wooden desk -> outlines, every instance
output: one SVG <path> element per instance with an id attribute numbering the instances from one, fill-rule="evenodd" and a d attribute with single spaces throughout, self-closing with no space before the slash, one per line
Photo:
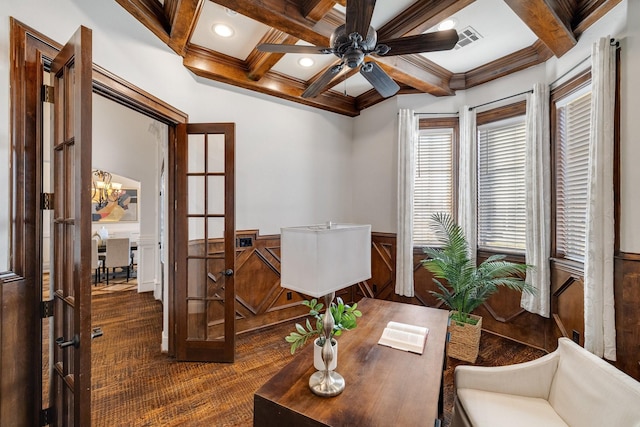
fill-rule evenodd
<path id="1" fill-rule="evenodd" d="M 326 398 L 315 396 L 308 387 L 309 377 L 314 373 L 312 345 L 307 344 L 293 360 L 259 389 L 254 396 L 254 426 L 265 427 L 306 426 L 434 426 L 440 414 L 439 402 L 442 397 L 442 384 L 448 311 L 375 299 L 364 298 L 357 304 L 363 313 L 355 330 L 345 332 L 339 339 L 338 372 L 345 378 L 346 386 L 344 391 L 336 397 Z M 387 323 L 390 320 L 428 327 L 429 333 L 424 353 L 420 355 L 406 352 L 376 344 Z"/>

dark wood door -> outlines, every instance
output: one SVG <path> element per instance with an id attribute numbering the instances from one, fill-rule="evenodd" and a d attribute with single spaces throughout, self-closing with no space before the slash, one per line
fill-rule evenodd
<path id="1" fill-rule="evenodd" d="M 176 157 L 175 198 L 175 311 L 176 333 L 174 339 L 177 359 L 187 361 L 233 362 L 235 353 L 235 295 L 234 284 L 235 256 L 235 205 L 234 201 L 235 127 L 234 123 L 184 124 L 177 127 L 178 139 Z"/>
<path id="2" fill-rule="evenodd" d="M 91 426 L 91 420 L 91 245 L 90 201 L 92 113 L 92 32 L 81 26 L 52 62 L 51 71 L 54 88 L 54 130 L 52 159 L 54 200 L 52 235 L 53 241 L 51 287 L 54 304 L 53 330 L 56 342 L 53 352 L 53 376 L 52 380 L 53 426 Z"/>

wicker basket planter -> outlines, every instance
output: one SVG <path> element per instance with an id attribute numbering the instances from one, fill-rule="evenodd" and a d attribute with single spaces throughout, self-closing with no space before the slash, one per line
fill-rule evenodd
<path id="1" fill-rule="evenodd" d="M 461 324 L 450 319 L 448 328 L 449 336 L 449 341 L 447 347 L 447 355 L 454 358 L 471 363 L 475 363 L 478 354 L 482 323 L 482 317 L 474 315 L 468 315 L 472 318 L 478 321 L 476 325 L 468 324 Z"/>

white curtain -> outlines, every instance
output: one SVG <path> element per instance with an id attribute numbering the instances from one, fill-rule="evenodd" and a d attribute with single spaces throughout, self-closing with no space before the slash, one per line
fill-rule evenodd
<path id="1" fill-rule="evenodd" d="M 457 222 L 463 230 L 467 239 L 469 246 L 469 256 L 471 260 L 475 262 L 477 250 L 477 222 L 476 218 L 477 204 L 477 152 L 476 137 L 477 133 L 476 124 L 476 115 L 475 110 L 471 109 L 467 106 L 463 106 L 459 114 L 460 120 L 460 131 L 458 175 L 458 203 Z"/>
<path id="2" fill-rule="evenodd" d="M 615 47 L 611 46 L 609 38 L 602 38 L 592 45 L 592 75 L 591 120 L 588 187 L 588 205 L 587 210 L 584 289 L 585 305 L 585 348 L 597 355 L 612 360 L 616 360 L 615 318 L 613 276 L 614 236 L 614 224 L 613 163 L 614 141 L 615 67 Z"/>
<path id="3" fill-rule="evenodd" d="M 533 93 L 527 96 L 526 127 L 526 153 L 525 176 L 526 216 L 526 263 L 534 267 L 527 272 L 526 282 L 538 291 L 534 294 L 523 292 L 521 299 L 521 307 L 528 311 L 546 317 L 550 316 L 550 273 L 549 264 L 551 240 L 550 204 L 550 146 L 549 113 L 548 109 L 549 97 L 549 90 L 546 84 L 536 83 L 533 88 Z"/>
<path id="4" fill-rule="evenodd" d="M 413 111 L 408 109 L 401 109 L 399 113 L 398 156 L 397 223 L 396 278 L 395 292 L 399 295 L 409 297 L 414 297 L 413 262 L 413 213 L 415 166 L 415 147 L 418 135 L 418 121 Z"/>

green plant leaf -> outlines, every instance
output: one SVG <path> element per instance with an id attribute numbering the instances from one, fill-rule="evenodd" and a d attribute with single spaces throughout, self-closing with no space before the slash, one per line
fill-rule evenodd
<path id="1" fill-rule="evenodd" d="M 493 255 L 477 266 L 469 258 L 469 247 L 463 230 L 448 214 L 436 213 L 431 218 L 435 233 L 442 246 L 434 248 L 425 248 L 424 253 L 428 257 L 421 261 L 422 266 L 433 274 L 434 280 L 440 292 L 431 291 L 431 293 L 453 311 L 457 311 L 460 321 L 465 322 L 471 312 L 497 291 L 499 286 L 505 286 L 519 291 L 534 292 L 533 288 L 525 282 L 526 272 L 531 266 L 523 264 L 509 262 L 504 260 L 505 255 Z"/>
<path id="2" fill-rule="evenodd" d="M 309 308 L 309 313 L 311 317 L 316 319 L 315 327 L 312 327 L 311 318 L 307 318 L 303 326 L 297 323 L 295 325 L 296 331 L 290 333 L 285 340 L 291 344 L 290 350 L 293 355 L 297 349 L 301 347 L 311 338 L 322 338 L 324 334 L 323 327 L 323 319 L 324 313 L 320 311 L 324 308 L 324 304 L 320 303 L 315 299 L 302 301 L 302 304 Z M 357 325 L 357 318 L 363 315 L 357 308 L 356 302 L 351 306 L 347 304 L 338 296 L 332 303 L 329 308 L 334 319 L 334 327 L 330 334 L 332 338 L 341 335 L 342 331 L 354 329 Z"/>

